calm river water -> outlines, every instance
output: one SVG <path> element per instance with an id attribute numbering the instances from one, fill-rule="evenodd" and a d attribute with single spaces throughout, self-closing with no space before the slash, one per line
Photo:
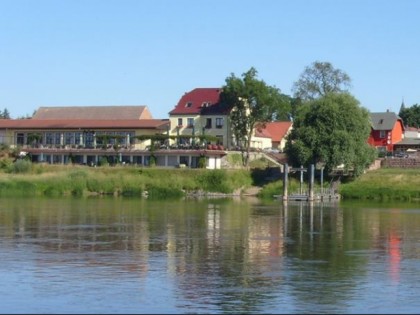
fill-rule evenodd
<path id="1" fill-rule="evenodd" d="M 420 313 L 420 205 L 414 204 L 393 205 L 389 204 L 325 203 L 300 203 L 264 202 L 254 199 L 223 199 L 168 201 L 162 202 L 138 199 L 114 198 L 0 199 L 0 313 L 165 313 L 214 313 Z"/>

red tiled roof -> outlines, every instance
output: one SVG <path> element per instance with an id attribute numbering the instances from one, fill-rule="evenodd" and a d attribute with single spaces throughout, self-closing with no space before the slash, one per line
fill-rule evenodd
<path id="1" fill-rule="evenodd" d="M 178 103 L 173 110 L 169 112 L 169 115 L 205 115 L 226 114 L 228 113 L 227 109 L 220 103 L 220 94 L 222 90 L 221 88 L 196 88 L 191 91 L 184 94 L 181 98 Z"/>
<path id="2" fill-rule="evenodd" d="M 261 126 L 257 126 L 256 128 L 255 135 L 259 137 L 268 137 L 272 139 L 272 141 L 277 142 L 281 141 L 285 136 L 292 125 L 292 122 L 288 121 L 281 121 L 277 122 L 269 122 L 265 123 L 265 129 Z"/>
<path id="3" fill-rule="evenodd" d="M 34 119 L 0 119 L 0 129 L 6 129 L 10 128 L 13 129 L 79 129 L 77 128 L 91 129 L 95 128 L 112 129 L 130 128 L 137 129 L 165 129 L 170 123 L 168 119 L 149 119 L 113 120 L 97 120 L 87 119 L 83 120 L 75 119 L 60 119 L 54 120 L 50 119 L 46 120 Z"/>
<path id="4" fill-rule="evenodd" d="M 154 119 L 146 106 L 139 106 L 135 105 L 133 106 L 75 106 L 67 107 L 69 106 L 59 107 L 40 107 L 33 116 L 32 119 L 40 120 L 53 119 L 58 120 L 62 119 L 104 120 L 124 120 L 147 119 Z"/>
<path id="5" fill-rule="evenodd" d="M 268 130 L 261 127 L 257 127 L 255 130 L 255 136 L 257 137 L 268 138 L 272 138 L 272 136 Z"/>

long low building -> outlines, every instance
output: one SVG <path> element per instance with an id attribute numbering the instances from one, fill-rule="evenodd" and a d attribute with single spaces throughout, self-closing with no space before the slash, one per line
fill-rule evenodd
<path id="1" fill-rule="evenodd" d="M 0 119 L 0 144 L 20 149 L 24 154 L 29 154 L 33 162 L 60 163 L 64 164 L 75 163 L 90 165 L 97 165 L 104 161 L 111 163 L 125 163 L 148 166 L 153 163 L 158 166 L 167 167 L 185 166 L 194 168 L 200 166 L 200 159 L 206 158 L 205 164 L 207 168 L 221 168 L 221 158 L 227 153 L 218 147 L 196 146 L 192 149 L 181 149 L 174 144 L 170 145 L 169 137 L 170 123 L 169 119 L 153 119 L 146 106 L 89 106 L 85 107 L 40 107 L 31 119 Z M 157 144 L 151 139 L 161 134 L 160 140 Z M 167 141 L 164 140 L 164 135 L 168 136 Z"/>

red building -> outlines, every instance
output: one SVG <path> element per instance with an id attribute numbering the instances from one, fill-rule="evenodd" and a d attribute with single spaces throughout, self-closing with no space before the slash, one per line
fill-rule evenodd
<path id="1" fill-rule="evenodd" d="M 385 152 L 394 152 L 394 145 L 401 141 L 403 139 L 404 131 L 404 125 L 402 120 L 399 116 L 392 112 L 386 111 L 388 112 L 374 113 L 370 113 L 371 119 L 371 133 L 368 139 L 368 143 L 376 148 L 380 151 Z"/>

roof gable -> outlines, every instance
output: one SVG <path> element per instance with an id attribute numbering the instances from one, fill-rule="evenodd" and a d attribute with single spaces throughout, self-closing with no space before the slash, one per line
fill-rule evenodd
<path id="1" fill-rule="evenodd" d="M 276 122 L 269 122 L 265 123 L 265 127 L 264 128 L 262 124 L 257 125 L 255 134 L 257 135 L 255 136 L 265 137 L 269 137 L 275 142 L 280 142 L 286 135 L 292 126 L 292 122 L 288 121 L 278 121 Z"/>
<path id="2" fill-rule="evenodd" d="M 169 115 L 206 115 L 227 114 L 228 112 L 226 108 L 220 103 L 220 94 L 222 90 L 221 88 L 196 88 L 191 91 L 184 94 L 179 101 L 173 110 L 169 112 Z"/>
<path id="3" fill-rule="evenodd" d="M 371 123 L 372 129 L 377 130 L 391 130 L 394 128 L 395 124 L 398 120 L 400 120 L 402 125 L 403 125 L 402 120 L 400 117 L 393 112 L 379 112 L 375 113 L 370 113 Z"/>
<path id="4" fill-rule="evenodd" d="M 40 107 L 33 116 L 32 119 L 37 120 L 47 120 L 51 119 L 58 120 L 74 119 L 83 120 L 129 120 L 152 119 L 152 115 L 146 106 L 74 106 L 68 107 Z"/>

